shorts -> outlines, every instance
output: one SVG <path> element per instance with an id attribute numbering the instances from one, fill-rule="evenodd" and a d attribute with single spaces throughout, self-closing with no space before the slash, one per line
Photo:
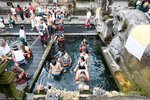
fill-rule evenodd
<path id="1" fill-rule="evenodd" d="M 53 76 L 55 80 L 60 80 L 61 76 L 60 74 L 52 74 L 52 76 Z"/>

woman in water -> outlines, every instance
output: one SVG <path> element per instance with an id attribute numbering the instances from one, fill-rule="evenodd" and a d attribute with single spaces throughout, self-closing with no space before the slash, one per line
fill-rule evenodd
<path id="1" fill-rule="evenodd" d="M 52 60 L 52 62 L 50 64 L 50 72 L 54 78 L 54 79 L 59 80 L 60 78 L 61 72 L 63 68 L 62 68 L 60 63 L 58 61 L 54 60 Z"/>
<path id="2" fill-rule="evenodd" d="M 80 53 L 80 57 L 84 57 L 86 64 L 89 65 L 89 61 L 87 60 L 89 60 L 89 56 L 85 50 L 84 50 Z"/>
<path id="3" fill-rule="evenodd" d="M 81 58 L 78 63 L 75 69 L 74 70 L 75 73 L 77 70 L 88 70 L 88 69 L 85 58 L 82 56 L 81 57 Z"/>

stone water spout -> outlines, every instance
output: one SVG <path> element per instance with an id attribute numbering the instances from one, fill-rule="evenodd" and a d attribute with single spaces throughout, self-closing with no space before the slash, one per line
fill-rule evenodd
<path id="1" fill-rule="evenodd" d="M 129 9 L 119 9 L 114 13 L 113 30 L 113 34 L 115 34 L 115 35 L 110 44 L 108 49 L 113 58 L 120 67 L 120 68 L 122 72 L 120 73 L 124 73 L 126 79 L 132 83 L 133 89 L 134 90 L 139 92 L 140 88 L 143 94 L 148 95 L 150 96 L 149 91 L 150 93 L 150 89 L 149 78 L 150 78 L 148 73 L 150 72 L 150 65 L 149 61 L 150 55 L 149 51 L 150 46 L 147 47 L 141 59 L 141 61 L 127 51 L 125 47 L 126 42 L 130 33 L 133 28 L 139 25 L 148 25 L 149 23 L 149 21 L 143 12 L 138 11 Z M 143 29 L 143 33 L 144 35 L 144 31 Z"/>

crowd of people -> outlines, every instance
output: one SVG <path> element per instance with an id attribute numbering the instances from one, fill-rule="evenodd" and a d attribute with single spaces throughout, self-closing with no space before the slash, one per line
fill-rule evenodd
<path id="1" fill-rule="evenodd" d="M 26 60 L 27 58 L 31 58 L 32 57 L 32 53 L 31 49 L 27 46 L 23 45 L 25 44 L 17 45 L 9 46 L 4 39 L 1 39 L 0 42 L 0 59 L 8 62 L 7 70 L 11 71 L 9 70 L 11 70 L 16 73 L 16 78 L 17 78 L 15 82 L 17 83 L 15 84 L 19 84 L 27 82 L 27 80 L 23 80 L 27 78 L 27 74 L 26 73 L 23 69 L 18 66 L 22 64 L 27 64 Z"/>
<path id="2" fill-rule="evenodd" d="M 15 24 L 18 20 L 18 15 L 22 21 L 25 21 L 25 19 L 30 19 L 31 21 L 31 30 L 35 31 L 39 34 L 41 43 L 45 48 L 47 47 L 47 43 L 50 39 L 54 38 L 55 34 L 57 35 L 57 42 L 58 46 L 59 46 L 64 43 L 65 39 L 64 38 L 64 25 L 65 11 L 61 9 L 62 8 L 56 5 L 55 5 L 53 9 L 49 9 L 41 4 L 36 5 L 36 6 L 30 3 L 29 2 L 29 6 L 23 8 L 19 5 L 16 6 L 16 8 L 13 4 L 10 9 L 11 13 L 10 15 L 9 13 L 9 28 L 13 28 Z M 25 26 L 21 25 L 20 28 L 19 33 L 20 43 L 22 44 L 9 46 L 8 45 L 4 39 L 0 39 L 0 59 L 4 60 L 9 62 L 8 66 L 8 70 L 10 70 L 11 69 L 15 74 L 16 72 L 16 84 L 22 84 L 26 83 L 28 79 L 28 75 L 26 71 L 19 66 L 22 64 L 27 64 L 27 59 L 32 58 L 32 51 L 29 46 L 27 40 L 27 38 L 25 30 Z M 74 72 L 76 72 L 75 80 L 84 82 L 89 80 L 88 65 L 88 44 L 86 40 L 84 39 L 81 44 L 80 49 L 80 57 L 77 65 L 75 69 L 74 68 Z M 55 59 L 51 61 L 50 66 L 49 72 L 51 76 L 52 77 L 57 80 L 61 78 L 60 77 L 62 72 L 66 72 L 70 68 L 72 61 L 71 57 L 70 56 L 67 52 L 64 52 L 64 55 L 60 58 Z M 87 9 L 87 13 L 86 20 L 85 28 L 91 28 L 90 20 L 91 16 L 91 13 L 89 9 Z M 0 17 L 0 29 L 3 29 L 5 26 L 4 19 Z"/>
<path id="3" fill-rule="evenodd" d="M 74 69 L 74 70 L 72 71 L 76 73 L 75 78 L 76 81 L 80 83 L 85 82 L 90 80 L 89 71 L 88 73 L 89 62 L 88 47 L 88 43 L 86 39 L 84 39 L 81 43 L 79 51 L 80 51 L 80 55 L 77 65 Z M 52 78 L 56 80 L 60 80 L 60 79 L 62 75 L 62 73 L 69 71 L 71 67 L 72 61 L 71 56 L 65 51 L 63 55 L 61 56 L 63 57 L 57 57 L 51 61 L 49 69 L 49 77 L 51 76 Z"/>
<path id="4" fill-rule="evenodd" d="M 68 15 L 68 13 L 65 8 L 61 7 L 56 4 L 51 8 L 49 8 L 43 5 L 44 4 L 36 3 L 29 3 L 29 5 L 28 6 L 24 6 L 22 7 L 18 4 L 17 6 L 16 4 L 16 8 L 12 3 L 10 10 L 10 14 L 8 14 L 9 20 L 8 18 L 9 26 L 10 28 L 14 28 L 12 27 L 14 26 L 16 22 L 21 22 L 23 23 L 29 21 L 27 22 L 31 22 L 32 29 L 34 29 L 39 22 L 41 17 L 42 18 L 45 20 L 48 19 L 50 20 L 45 24 L 51 25 L 49 24 L 56 24 L 56 21 L 60 22 L 59 21 L 59 19 L 63 19 L 65 18 L 63 17 Z M 2 16 L 0 19 L 0 29 L 4 29 L 5 27 L 4 19 Z M 21 18 L 18 18 L 19 17 Z M 20 19 L 22 20 L 19 20 Z"/>
<path id="5" fill-rule="evenodd" d="M 65 16 L 64 12 L 61 8 L 56 5 L 55 5 L 53 9 L 50 10 L 42 5 L 42 4 L 35 6 L 30 3 L 29 2 L 29 7 L 25 7 L 23 8 L 19 5 L 16 6 L 18 7 L 14 7 L 12 4 L 10 11 L 11 11 L 11 14 L 9 14 L 10 19 L 9 20 L 9 27 L 13 29 L 13 25 L 18 21 L 18 14 L 23 22 L 26 19 L 24 18 L 29 18 L 31 19 L 31 23 L 32 29 L 30 30 L 34 30 L 38 32 L 40 37 L 40 40 L 44 47 L 48 46 L 47 45 L 48 38 L 53 38 L 55 32 L 57 35 L 57 40 L 58 44 L 61 44 L 64 40 L 64 34 L 63 36 L 64 28 L 64 16 Z M 27 73 L 20 67 L 18 67 L 22 64 L 27 64 L 27 59 L 32 57 L 32 52 L 29 46 L 28 46 L 26 34 L 25 30 L 25 26 L 21 25 L 20 28 L 19 32 L 20 42 L 22 44 L 17 45 L 17 44 L 10 46 L 8 46 L 8 45 L 4 39 L 1 39 L 0 42 L 0 59 L 3 60 L 7 61 L 9 62 L 8 66 L 8 70 L 11 70 L 17 74 L 16 84 L 21 84 L 27 81 Z M 0 29 L 2 29 L 5 27 L 4 18 L 0 18 Z M 57 26 L 56 24 L 56 20 L 59 24 Z M 2 26 L 1 24 L 2 22 Z"/>
<path id="6" fill-rule="evenodd" d="M 42 5 L 43 4 L 40 4 L 36 7 L 35 7 L 29 3 L 29 8 L 25 7 L 27 9 L 29 9 L 27 15 L 26 12 L 27 12 L 26 9 L 23 13 L 20 11 L 22 13 L 19 13 L 22 20 L 24 20 L 24 16 L 29 17 L 30 17 L 31 21 L 31 23 L 32 29 L 30 30 L 34 30 L 38 32 L 40 36 L 41 43 L 46 47 L 47 43 L 47 39 L 52 37 L 54 34 L 54 33 L 58 33 L 57 34 L 59 38 L 58 37 L 58 42 L 61 41 L 61 43 L 64 39 L 63 37 L 65 36 L 63 35 L 64 29 L 64 18 L 65 14 L 63 10 L 59 7 L 56 4 L 53 9 L 50 10 Z M 15 22 L 17 20 L 16 13 L 17 12 L 13 13 L 15 12 L 13 11 L 17 11 L 12 9 L 15 9 L 13 5 L 12 6 L 11 10 L 12 14 L 11 13 L 12 17 L 11 20 L 12 18 Z M 57 25 L 56 26 L 56 21 L 60 23 Z M 22 30 L 21 28 L 20 33 L 23 32 L 23 28 Z M 22 9 L 20 8 L 22 7 L 18 6 L 17 6 L 19 10 L 19 8 Z M 12 23 L 11 26 L 13 26 Z M 24 41 L 23 39 L 22 41 Z"/>

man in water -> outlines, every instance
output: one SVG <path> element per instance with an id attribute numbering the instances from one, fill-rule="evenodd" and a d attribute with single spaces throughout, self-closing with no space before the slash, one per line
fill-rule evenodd
<path id="1" fill-rule="evenodd" d="M 81 82 L 89 81 L 90 79 L 89 74 L 87 70 L 78 70 L 76 74 L 75 80 Z"/>
<path id="2" fill-rule="evenodd" d="M 60 78 L 61 72 L 63 68 L 62 69 L 61 65 L 58 61 L 54 60 L 52 60 L 52 62 L 50 64 L 50 74 L 53 74 L 51 75 L 55 78 L 53 79 L 59 80 Z"/>

